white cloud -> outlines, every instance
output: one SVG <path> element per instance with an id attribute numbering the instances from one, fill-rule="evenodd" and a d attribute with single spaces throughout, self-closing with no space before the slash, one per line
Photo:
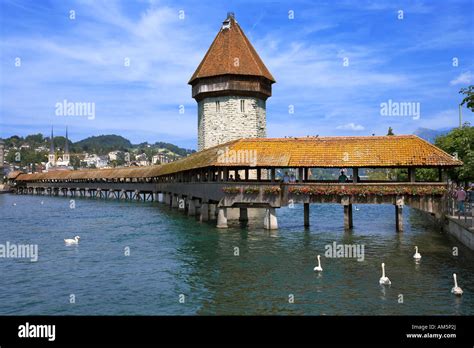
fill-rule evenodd
<path id="1" fill-rule="evenodd" d="M 454 79 L 450 81 L 450 85 L 466 85 L 470 84 L 473 79 L 473 77 L 474 75 L 469 71 L 462 73 Z"/>
<path id="2" fill-rule="evenodd" d="M 2 81 L 1 90 L 5 97 L 0 100 L 1 110 L 8 110 L 8 118 L 0 116 L 0 125 L 5 126 L 14 123 L 18 128 L 30 126 L 33 132 L 42 131 L 46 124 L 68 124 L 71 131 L 88 135 L 113 131 L 129 137 L 140 132 L 145 137 L 147 132 L 156 134 L 147 139 L 155 140 L 185 139 L 189 144 L 194 144 L 197 132 L 195 102 L 191 97 L 191 87 L 186 84 L 205 52 L 205 48 L 212 40 L 212 35 L 195 35 L 196 29 L 191 19 L 184 21 L 178 20 L 178 10 L 167 7 L 150 7 L 131 17 L 116 2 L 106 3 L 86 1 L 77 3 L 75 8 L 83 20 L 71 31 L 66 30 L 60 35 L 21 35 L 14 32 L 2 38 L 0 49 L 12 57 L 21 56 L 23 61 L 21 68 L 15 68 L 13 64 L 5 65 L 5 77 Z M 97 119 L 92 122 L 83 122 L 79 119 L 54 117 L 54 103 L 63 99 L 95 102 L 97 106 Z M 179 116 L 178 105 L 185 105 L 187 114 Z M 130 57 L 130 67 L 124 66 L 125 57 Z M 44 28 L 31 28 L 31 32 L 41 32 Z M 207 26 L 203 25 L 200 30 L 208 31 Z"/>
<path id="3" fill-rule="evenodd" d="M 346 130 L 357 131 L 361 131 L 365 129 L 362 125 L 360 125 L 350 122 L 352 123 L 350 123 L 336 127 L 337 129 Z"/>
<path id="4" fill-rule="evenodd" d="M 20 30 L 9 30 L 2 34 L 0 49 L 6 57 L 22 56 L 22 68 L 15 68 L 11 62 L 3 64 L 0 105 L 0 126 L 3 134 L 30 127 L 32 132 L 47 130 L 51 124 L 67 123 L 71 132 L 77 131 L 87 135 L 113 131 L 140 140 L 143 135 L 150 140 L 168 139 L 176 144 L 183 139 L 194 146 L 196 139 L 196 103 L 191 97 L 191 88 L 187 82 L 214 38 L 226 9 L 224 5 L 187 5 L 185 21 L 178 18 L 179 7 L 164 0 L 150 0 L 137 2 L 78 0 L 73 7 L 79 15 L 76 21 L 67 24 L 56 33 L 51 31 L 54 27 L 35 20 L 26 20 L 22 25 L 28 26 L 27 35 Z M 433 127 L 456 123 L 458 110 L 443 111 L 459 104 L 459 94 L 446 81 L 453 85 L 473 81 L 473 66 L 463 65 L 466 72 L 455 78 L 450 67 L 444 70 L 438 69 L 442 55 L 433 52 L 420 70 L 417 59 L 406 59 L 409 52 L 456 47 L 456 55 L 462 58 L 466 47 L 466 22 L 469 18 L 453 10 L 446 16 L 437 15 L 438 5 L 425 6 L 425 1 L 415 0 L 403 6 L 407 14 L 422 13 L 433 10 L 433 19 L 424 22 L 422 31 L 416 21 L 406 21 L 393 33 L 388 30 L 383 34 L 384 40 L 373 30 L 379 22 L 372 12 L 368 18 L 368 9 L 395 14 L 399 6 L 389 1 L 362 0 L 357 6 L 347 0 L 337 6 L 345 10 L 338 14 L 333 5 L 301 6 L 294 21 L 278 22 L 278 16 L 267 12 L 255 16 L 253 25 L 248 23 L 253 14 L 239 12 L 242 28 L 277 81 L 273 88 L 273 97 L 267 101 L 267 136 L 341 135 L 353 132 L 385 134 L 389 125 L 398 133 L 408 133 L 417 126 Z M 415 100 L 430 106 L 417 123 L 408 118 L 381 118 L 379 114 L 379 100 Z M 96 102 L 97 118 L 92 122 L 54 117 L 54 103 L 62 99 Z M 177 113 L 181 104 L 186 106 L 185 116 Z M 69 5 L 54 10 L 56 14 L 69 9 Z M 288 105 L 294 105 L 295 114 L 288 114 Z M 344 57 L 349 57 L 349 67 L 342 66 Z M 131 65 L 124 68 L 125 57 L 130 57 Z M 35 8 L 40 19 L 47 12 Z M 275 20 L 275 24 L 262 25 Z"/>

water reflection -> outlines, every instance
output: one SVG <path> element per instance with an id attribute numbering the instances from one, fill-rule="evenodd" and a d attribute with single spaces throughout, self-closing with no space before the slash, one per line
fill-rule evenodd
<path id="1" fill-rule="evenodd" d="M 381 296 L 379 297 L 383 300 L 386 300 L 386 286 L 382 285 L 379 285 L 380 287 Z"/>

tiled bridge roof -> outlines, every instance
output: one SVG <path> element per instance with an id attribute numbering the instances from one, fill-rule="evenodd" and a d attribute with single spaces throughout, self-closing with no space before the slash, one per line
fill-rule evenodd
<path id="1" fill-rule="evenodd" d="M 70 180 L 77 179 L 144 178 L 171 174 L 177 172 L 209 167 L 295 167 L 344 168 L 356 167 L 364 168 L 386 167 L 390 168 L 411 167 L 446 167 L 461 166 L 462 162 L 426 141 L 414 135 L 400 135 L 398 136 L 329 137 L 283 138 L 263 138 L 241 139 L 222 144 L 193 154 L 180 160 L 167 164 L 143 167 L 87 170 L 65 171 L 51 171 L 47 173 L 21 174 L 16 177 L 16 181 L 26 181 L 48 179 Z"/>

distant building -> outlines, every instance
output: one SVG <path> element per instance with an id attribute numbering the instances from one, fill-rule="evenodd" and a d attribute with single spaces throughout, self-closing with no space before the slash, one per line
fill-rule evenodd
<path id="1" fill-rule="evenodd" d="M 146 154 L 144 153 L 136 155 L 136 163 L 140 166 L 145 166 L 149 165 L 149 162 Z"/>
<path id="2" fill-rule="evenodd" d="M 95 154 L 90 154 L 92 155 L 86 155 L 84 159 L 80 162 L 88 167 L 104 168 L 108 166 L 108 156 L 99 156 Z"/>
<path id="3" fill-rule="evenodd" d="M 5 164 L 5 166 L 3 168 L 3 172 L 4 176 L 8 176 L 9 173 L 15 170 L 15 166 L 14 166 L 10 164 Z"/>
<path id="4" fill-rule="evenodd" d="M 111 151 L 113 152 L 109 152 L 108 155 L 109 161 L 117 161 L 118 159 L 118 157 L 121 153 L 121 151 Z"/>
<path id="5" fill-rule="evenodd" d="M 62 166 L 67 167 L 70 165 L 70 156 L 69 152 L 68 135 L 68 131 L 66 126 L 66 133 L 64 151 L 62 158 L 58 158 L 57 162 L 57 166 L 62 167 Z"/>
<path id="6" fill-rule="evenodd" d="M 108 160 L 108 156 L 98 156 L 98 161 L 97 159 L 96 166 L 97 168 L 101 168 L 108 167 L 109 162 Z"/>
<path id="7" fill-rule="evenodd" d="M 64 149 L 62 157 L 57 156 L 54 145 L 54 141 L 53 126 L 51 129 L 51 134 L 50 151 L 48 157 L 48 161 L 46 164 L 46 171 L 52 170 L 63 169 L 72 169 L 70 166 L 70 159 L 68 139 L 68 131 L 66 127 L 66 133 Z"/>
<path id="8" fill-rule="evenodd" d="M 54 141 L 53 126 L 51 129 L 50 147 L 50 151 L 48 157 L 48 161 L 46 165 L 46 169 L 48 170 L 51 168 L 56 166 L 56 158 L 54 146 Z"/>
<path id="9" fill-rule="evenodd" d="M 48 150 L 46 146 L 40 146 L 36 148 L 35 147 L 35 152 L 44 152 Z"/>
<path id="10" fill-rule="evenodd" d="M 163 153 L 158 153 L 158 154 L 153 156 L 152 159 L 152 164 L 161 164 L 170 163 L 171 161 L 170 157 Z"/>

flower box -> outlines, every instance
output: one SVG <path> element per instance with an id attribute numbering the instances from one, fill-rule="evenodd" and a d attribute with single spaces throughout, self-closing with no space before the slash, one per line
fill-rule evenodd
<path id="1" fill-rule="evenodd" d="M 280 193 L 281 192 L 281 188 L 278 186 L 268 186 L 263 189 L 264 194 L 269 195 L 276 195 Z"/>
<path id="2" fill-rule="evenodd" d="M 260 192 L 260 191 L 259 187 L 247 187 L 242 191 L 246 194 L 259 194 Z"/>
<path id="3" fill-rule="evenodd" d="M 236 186 L 227 186 L 222 188 L 222 191 L 227 194 L 236 194 L 240 193 L 240 188 Z"/>
<path id="4" fill-rule="evenodd" d="M 288 188 L 288 193 L 295 195 L 324 196 L 329 196 L 333 195 L 340 196 L 359 196 L 363 197 L 370 196 L 395 196 L 399 195 L 418 196 L 430 196 L 428 195 L 437 196 L 444 195 L 447 188 L 441 187 L 417 186 L 413 187 L 407 186 L 362 186 L 352 187 L 324 186 L 297 186 Z"/>

